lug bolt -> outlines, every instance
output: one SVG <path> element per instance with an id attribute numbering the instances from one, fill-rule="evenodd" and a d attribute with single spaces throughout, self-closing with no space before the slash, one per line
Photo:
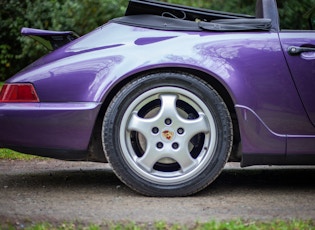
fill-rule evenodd
<path id="1" fill-rule="evenodd" d="M 172 148 L 174 149 L 178 149 L 179 148 L 179 144 L 176 142 L 172 144 Z"/>
<path id="2" fill-rule="evenodd" d="M 153 127 L 152 129 L 152 133 L 155 134 L 156 134 L 160 131 L 159 130 L 157 127 Z"/>
<path id="3" fill-rule="evenodd" d="M 172 122 L 173 121 L 169 118 L 167 118 L 166 120 L 165 118 L 165 123 L 166 125 L 170 125 Z"/>
<path id="4" fill-rule="evenodd" d="M 158 149 L 162 149 L 163 147 L 163 143 L 162 142 L 158 142 L 156 145 Z"/>
<path id="5" fill-rule="evenodd" d="M 182 128 L 178 128 L 177 131 L 177 133 L 181 135 L 182 134 L 184 133 L 184 129 Z"/>

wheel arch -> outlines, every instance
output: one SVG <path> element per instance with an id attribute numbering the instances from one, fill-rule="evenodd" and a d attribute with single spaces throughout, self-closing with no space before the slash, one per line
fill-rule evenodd
<path id="1" fill-rule="evenodd" d="M 190 74 L 198 77 L 203 80 L 214 88 L 222 98 L 227 106 L 231 116 L 233 125 L 233 147 L 229 161 L 240 161 L 241 157 L 239 151 L 240 142 L 241 142 L 239 127 L 237 117 L 233 100 L 229 92 L 223 84 L 217 79 L 212 75 L 203 71 L 189 68 L 179 67 L 164 67 L 160 68 L 149 69 L 135 73 L 131 74 L 115 84 L 104 98 L 102 105 L 97 117 L 96 121 L 94 125 L 93 132 L 90 140 L 89 149 L 88 159 L 92 161 L 96 161 L 107 162 L 104 155 L 102 151 L 102 146 L 100 137 L 101 135 L 101 129 L 104 115 L 110 103 L 120 89 L 126 84 L 132 80 L 140 76 L 151 74 L 159 72 L 177 72 Z"/>

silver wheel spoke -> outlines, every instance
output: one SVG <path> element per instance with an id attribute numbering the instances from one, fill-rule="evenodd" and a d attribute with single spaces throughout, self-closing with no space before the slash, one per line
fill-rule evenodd
<path id="1" fill-rule="evenodd" d="M 144 155 L 144 156 L 138 159 L 137 160 L 137 164 L 138 164 L 142 167 L 148 172 L 152 172 L 155 164 L 160 158 L 159 154 L 155 151 L 147 151 Z"/>
<path id="2" fill-rule="evenodd" d="M 210 131 L 210 126 L 208 121 L 205 115 L 203 114 L 199 114 L 199 116 L 197 119 L 191 120 L 183 120 L 181 123 L 183 124 L 183 128 L 186 130 L 186 134 L 188 139 L 188 141 L 194 136 L 200 133 L 209 133 Z"/>
<path id="3" fill-rule="evenodd" d="M 177 114 L 176 105 L 177 96 L 175 95 L 162 95 L 160 96 L 161 102 L 161 107 L 160 111 L 158 115 L 160 117 L 166 118 L 169 117 L 169 118 L 174 117 L 178 117 L 179 115 Z"/>
<path id="4" fill-rule="evenodd" d="M 183 150 L 173 155 L 173 158 L 178 162 L 181 167 L 182 174 L 183 173 L 185 173 L 197 165 L 198 161 L 192 158 L 188 150 L 187 148 L 187 150 Z"/>
<path id="5" fill-rule="evenodd" d="M 137 164 L 138 164 L 145 168 L 146 171 L 151 172 L 153 171 L 153 168 L 156 163 L 163 158 L 171 157 L 170 156 L 170 154 L 166 153 L 164 152 L 166 151 L 159 151 L 153 148 L 149 148 L 146 152 L 141 158 L 137 159 Z"/>
<path id="6" fill-rule="evenodd" d="M 128 125 L 128 130 L 131 131 L 136 131 L 141 133 L 147 137 L 150 133 L 150 127 L 154 124 L 154 120 L 150 119 L 145 119 L 138 116 L 136 112 L 132 112 L 134 113 L 132 114 Z"/>

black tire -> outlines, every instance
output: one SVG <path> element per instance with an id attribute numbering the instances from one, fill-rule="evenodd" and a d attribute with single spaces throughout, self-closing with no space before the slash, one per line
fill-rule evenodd
<path id="1" fill-rule="evenodd" d="M 229 112 L 223 100 L 213 88 L 197 77 L 183 73 L 171 72 L 148 74 L 132 81 L 120 90 L 112 100 L 105 114 L 102 133 L 103 146 L 105 154 L 115 173 L 126 185 L 142 194 L 149 196 L 185 196 L 193 194 L 208 186 L 221 172 L 228 158 L 231 151 L 233 134 L 232 129 L 232 124 Z"/>

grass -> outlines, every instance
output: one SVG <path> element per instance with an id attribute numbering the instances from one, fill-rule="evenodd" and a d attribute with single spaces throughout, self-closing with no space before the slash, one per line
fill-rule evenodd
<path id="1" fill-rule="evenodd" d="M 40 159 L 44 159 L 41 157 L 25 154 L 19 153 L 12 150 L 6 149 L 0 149 L 0 159 L 7 160 L 29 160 Z"/>
<path id="2" fill-rule="evenodd" d="M 276 220 L 268 222 L 263 222 L 255 221 L 251 222 L 239 220 L 232 220 L 230 221 L 211 221 L 204 223 L 199 223 L 197 222 L 191 226 L 184 225 L 178 224 L 168 224 L 162 221 L 158 221 L 152 224 L 138 224 L 133 222 L 125 223 L 105 223 L 101 225 L 89 224 L 91 225 L 86 225 L 75 223 L 64 223 L 55 225 L 48 223 L 23 224 L 19 223 L 12 224 L 12 223 L 1 224 L 0 229 L 15 229 L 38 230 L 75 230 L 79 229 L 86 230 L 98 230 L 102 229 L 125 230 L 144 230 L 148 229 L 157 230 L 202 230 L 315 230 L 315 223 L 312 221 L 292 220 L 288 221 Z"/>

